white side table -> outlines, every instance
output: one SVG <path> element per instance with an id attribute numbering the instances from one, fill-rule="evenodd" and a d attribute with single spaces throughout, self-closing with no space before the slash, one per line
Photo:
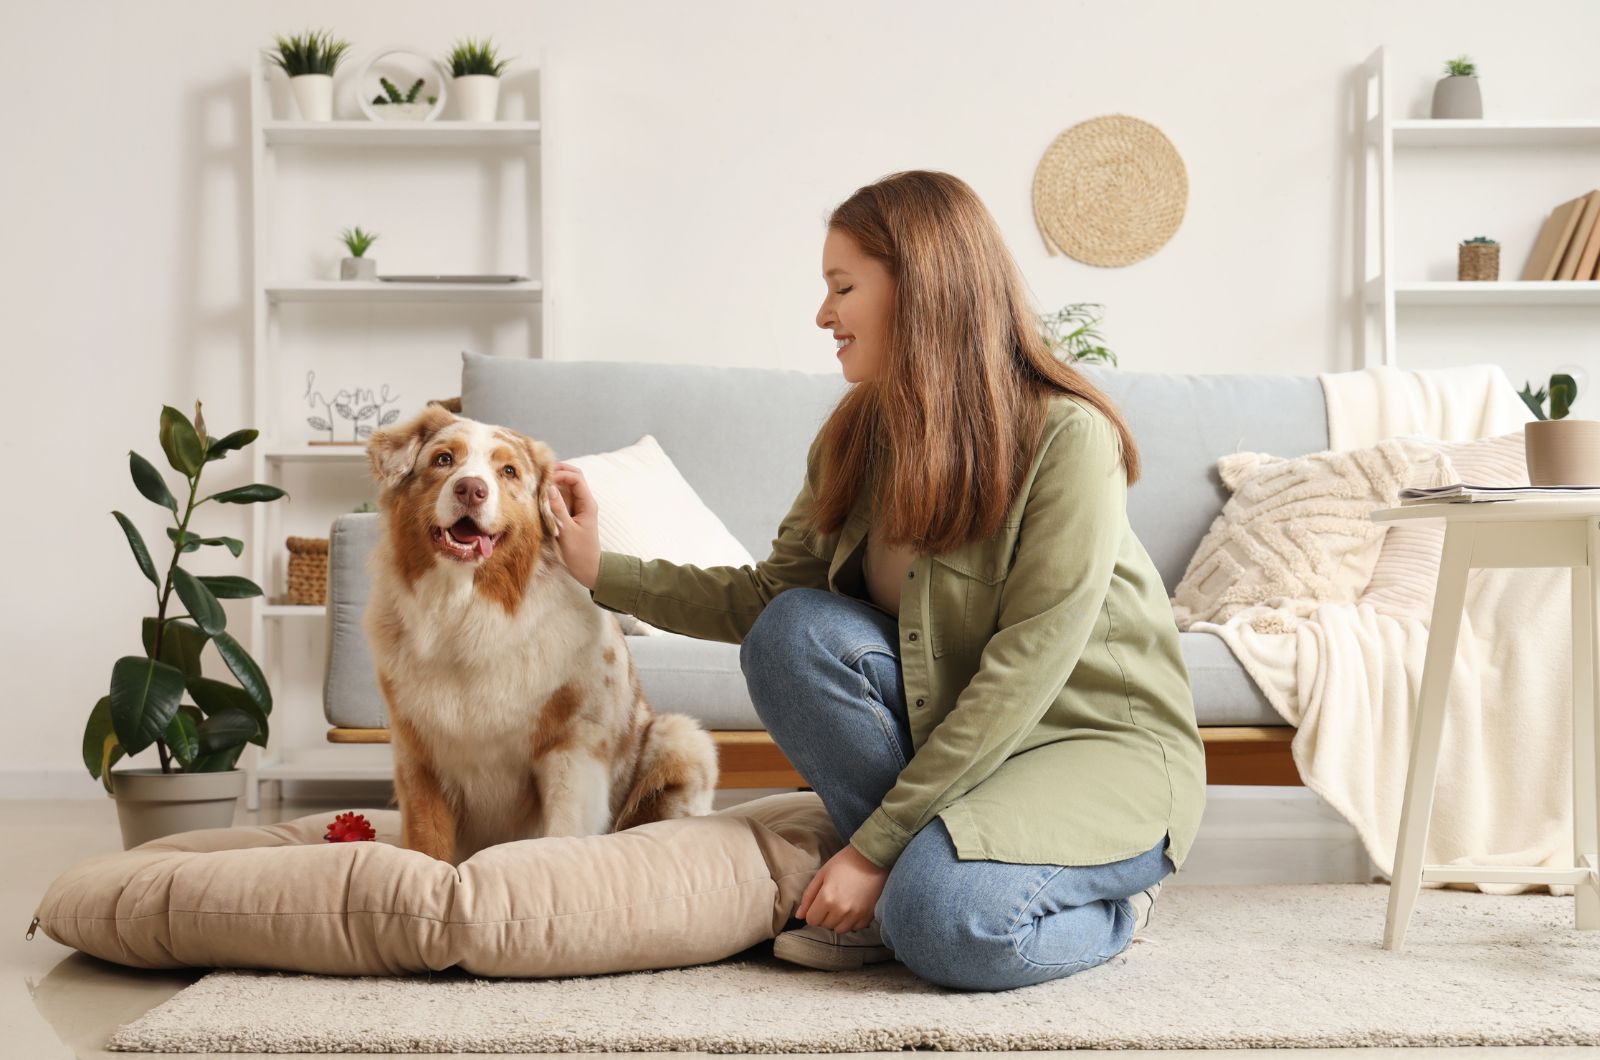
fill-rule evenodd
<path id="1" fill-rule="evenodd" d="M 1384 936 L 1384 949 L 1400 950 L 1422 882 L 1558 883 L 1575 885 L 1575 926 L 1582 930 L 1600 929 L 1600 802 L 1595 781 L 1600 752 L 1596 726 L 1596 703 L 1600 591 L 1600 497 L 1417 504 L 1371 512 L 1373 522 L 1389 523 L 1410 519 L 1445 519 L 1445 533 L 1415 721 Z M 1421 864 L 1433 802 L 1447 691 L 1458 638 L 1468 571 L 1474 567 L 1571 567 L 1571 615 L 1573 648 L 1574 868 L 1519 867 L 1427 866 Z"/>

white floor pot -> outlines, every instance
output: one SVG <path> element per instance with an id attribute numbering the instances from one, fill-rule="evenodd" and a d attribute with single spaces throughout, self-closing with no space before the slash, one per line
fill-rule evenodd
<path id="1" fill-rule="evenodd" d="M 1563 419 L 1530 421 L 1524 425 L 1526 462 L 1531 486 L 1570 485 L 1600 485 L 1600 420 Z"/>
<path id="2" fill-rule="evenodd" d="M 469 75 L 453 78 L 453 87 L 460 102 L 461 121 L 487 122 L 497 120 L 497 114 L 500 78 L 490 75 Z"/>
<path id="3" fill-rule="evenodd" d="M 332 117 L 332 76 L 327 74 L 305 74 L 290 78 L 290 86 L 302 120 L 313 121 L 329 121 Z"/>
<path id="4" fill-rule="evenodd" d="M 116 801 L 125 850 L 152 839 L 196 829 L 228 827 L 232 825 L 238 799 L 245 789 L 245 776 L 242 770 L 194 773 L 163 773 L 159 767 L 111 770 L 112 794 Z"/>

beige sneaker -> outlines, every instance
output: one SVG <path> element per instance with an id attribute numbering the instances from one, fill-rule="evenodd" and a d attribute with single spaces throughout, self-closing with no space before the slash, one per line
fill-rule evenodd
<path id="1" fill-rule="evenodd" d="M 809 925 L 784 931 L 774 939 L 773 953 L 776 957 L 799 965 L 827 971 L 856 970 L 864 965 L 893 959 L 893 952 L 883 944 L 875 919 L 868 927 L 853 932 L 837 933 L 824 927 Z"/>
<path id="2" fill-rule="evenodd" d="M 1139 937 L 1147 926 L 1149 921 L 1151 912 L 1162 885 L 1158 882 L 1151 887 L 1128 897 L 1136 922 L 1133 937 Z"/>

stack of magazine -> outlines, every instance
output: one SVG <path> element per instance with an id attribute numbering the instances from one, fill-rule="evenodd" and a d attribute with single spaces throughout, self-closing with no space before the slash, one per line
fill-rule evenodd
<path id="1" fill-rule="evenodd" d="M 1399 494 L 1400 505 L 1440 502 L 1463 503 L 1474 502 L 1507 501 L 1521 498 L 1525 499 L 1575 497 L 1600 493 L 1600 485 L 1515 486 L 1484 486 L 1461 483 L 1454 484 L 1436 487 L 1413 487 L 1402 489 Z"/>

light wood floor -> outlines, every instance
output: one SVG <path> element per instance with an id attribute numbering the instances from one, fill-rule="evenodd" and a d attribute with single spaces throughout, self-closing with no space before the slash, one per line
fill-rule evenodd
<path id="1" fill-rule="evenodd" d="M 6 929 L 0 948 L 7 972 L 0 976 L 0 1059 L 45 1060 L 72 1057 L 126 1057 L 138 1054 L 104 1052 L 103 1044 L 116 1027 L 137 1017 L 205 974 L 137 971 L 88 958 L 37 934 L 31 942 L 22 939 L 40 895 L 59 873 L 87 856 L 121 849 L 114 808 L 110 801 L 92 800 L 0 801 L 0 849 L 7 851 L 0 887 Z M 1344 823 L 1300 794 L 1273 799 L 1270 792 L 1252 792 L 1247 799 L 1231 799 L 1222 794 L 1243 789 L 1213 789 L 1201 835 L 1181 877 L 1169 877 L 1174 886 L 1226 882 L 1301 882 L 1325 877 L 1330 882 L 1362 878 L 1371 864 L 1340 830 Z M 1536 1050 L 1442 1049 L 1287 1050 L 1184 1052 L 1121 1051 L 1122 1055 L 1174 1060 L 1254 1055 L 1331 1060 L 1340 1054 L 1371 1060 L 1407 1055 L 1437 1060 L 1470 1054 L 1503 1060 L 1536 1051 L 1542 1059 L 1571 1054 L 1594 1060 L 1600 1049 L 1549 1048 Z M 255 814 L 240 809 L 238 823 L 266 823 L 334 809 L 383 805 L 385 796 L 375 791 L 369 796 L 267 803 Z M 723 792 L 719 806 L 766 792 Z"/>

